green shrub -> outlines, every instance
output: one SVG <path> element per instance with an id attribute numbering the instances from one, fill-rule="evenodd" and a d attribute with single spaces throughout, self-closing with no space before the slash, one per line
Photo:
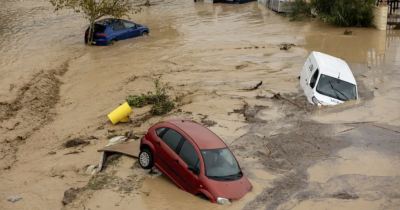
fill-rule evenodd
<path id="1" fill-rule="evenodd" d="M 353 26 L 361 27 L 364 26 L 368 27 L 372 26 L 373 19 L 374 17 L 373 12 L 373 8 L 375 4 L 375 0 L 312 0 L 311 3 L 312 8 L 315 8 L 319 18 L 325 22 L 336 25 L 348 27 Z"/>
<path id="2" fill-rule="evenodd" d="M 291 18 L 290 21 L 296 21 L 303 20 L 304 17 L 311 17 L 311 9 L 310 4 L 302 0 L 295 0 L 290 3 L 290 13 L 287 14 L 287 16 Z"/>
<path id="3" fill-rule="evenodd" d="M 162 102 L 154 104 L 151 110 L 152 115 L 163 115 L 173 110 L 174 108 L 174 103 L 170 101 L 166 101 Z"/>
<path id="4" fill-rule="evenodd" d="M 137 107 L 142 107 L 148 105 L 153 105 L 151 109 L 151 114 L 154 115 L 162 115 L 167 113 L 173 110 L 175 105 L 169 98 L 167 94 L 166 93 L 166 88 L 168 85 L 167 83 L 166 87 L 161 87 L 159 83 L 160 78 L 156 78 L 154 82 L 156 90 L 155 95 L 154 93 L 149 91 L 147 94 L 135 95 L 127 95 L 126 100 L 130 106 Z"/>

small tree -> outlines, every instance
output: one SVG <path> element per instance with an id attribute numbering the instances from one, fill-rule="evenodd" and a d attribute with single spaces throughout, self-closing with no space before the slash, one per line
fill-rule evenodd
<path id="1" fill-rule="evenodd" d="M 111 16 L 117 18 L 121 18 L 134 10 L 133 4 L 132 0 L 50 0 L 53 6 L 55 6 L 55 11 L 62 9 L 71 9 L 77 13 L 82 13 L 86 19 L 90 21 L 89 28 L 88 41 L 88 45 L 91 45 L 93 38 L 95 21 L 104 16 Z M 141 9 L 136 9 L 135 13 L 139 11 Z"/>

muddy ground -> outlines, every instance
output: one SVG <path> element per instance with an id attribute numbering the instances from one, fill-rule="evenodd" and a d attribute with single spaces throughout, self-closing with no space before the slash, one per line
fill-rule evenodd
<path id="1" fill-rule="evenodd" d="M 156 209 L 274 209 L 280 210 L 323 209 L 397 209 L 400 205 L 400 102 L 398 98 L 400 87 L 400 32 L 395 30 L 381 31 L 365 28 L 350 28 L 353 32 L 351 36 L 342 35 L 345 29 L 329 26 L 316 20 L 291 22 L 255 2 L 239 5 L 195 3 L 181 0 L 153 1 L 154 5 L 143 8 L 143 13 L 131 15 L 129 19 L 148 26 L 151 31 L 150 36 L 121 41 L 110 47 L 88 47 L 83 44 L 83 33 L 87 24 L 80 15 L 69 11 L 53 12 L 50 3 L 44 0 L 0 1 L 4 6 L 0 10 L 0 206 L 4 209 Z M 97 150 L 105 146 L 111 137 L 132 131 L 135 138 L 140 137 L 154 123 L 174 117 L 184 117 L 205 123 L 231 147 L 246 175 L 253 184 L 253 191 L 241 200 L 229 206 L 211 204 L 178 189 L 162 175 L 151 174 L 141 169 L 133 158 L 112 156 L 105 170 L 93 177 L 84 173 L 85 166 L 98 163 L 100 156 Z M 342 58 L 350 64 L 358 84 L 360 100 L 333 108 L 319 109 L 307 103 L 297 79 L 305 59 L 314 50 Z M 141 123 L 112 125 L 105 116 L 122 103 L 127 95 L 154 91 L 154 80 L 160 76 L 162 85 L 169 83 L 168 94 L 176 100 L 176 109 L 162 117 L 145 118 Z M 65 190 L 73 187 L 81 188 L 73 202 L 65 206 L 61 203 Z M 151 107 L 134 109 L 134 119 L 140 119 Z M 284 42 L 297 44 L 288 50 L 280 50 L 279 44 Z M 24 198 L 14 203 L 6 200 L 14 194 Z M 246 90 L 260 82 L 264 82 L 255 90 Z M 271 91 L 282 96 L 274 99 Z"/>

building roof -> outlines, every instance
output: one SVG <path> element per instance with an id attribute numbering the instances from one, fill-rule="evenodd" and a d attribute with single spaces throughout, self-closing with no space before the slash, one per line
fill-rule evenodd
<path id="1" fill-rule="evenodd" d="M 167 120 L 166 123 L 169 123 L 174 125 L 180 129 L 190 137 L 197 145 L 199 149 L 215 149 L 224 148 L 228 146 L 215 134 L 210 130 L 202 125 L 194 121 L 186 119 L 174 119 L 170 119 L 172 120 Z"/>
<path id="2" fill-rule="evenodd" d="M 339 78 L 339 79 L 353 84 L 356 84 L 356 82 L 352 72 L 346 62 L 341 59 L 319 52 L 314 52 L 316 51 L 312 52 L 318 63 L 320 73 L 323 74 L 336 78 L 340 77 Z"/>

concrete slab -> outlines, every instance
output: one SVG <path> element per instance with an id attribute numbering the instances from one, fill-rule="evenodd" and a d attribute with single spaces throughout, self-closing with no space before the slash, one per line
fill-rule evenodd
<path id="1" fill-rule="evenodd" d="M 99 149 L 98 152 L 102 152 L 109 153 L 109 152 L 118 153 L 124 154 L 135 158 L 138 158 L 140 151 L 140 141 L 138 140 L 136 141 L 126 142 L 110 146 Z"/>

